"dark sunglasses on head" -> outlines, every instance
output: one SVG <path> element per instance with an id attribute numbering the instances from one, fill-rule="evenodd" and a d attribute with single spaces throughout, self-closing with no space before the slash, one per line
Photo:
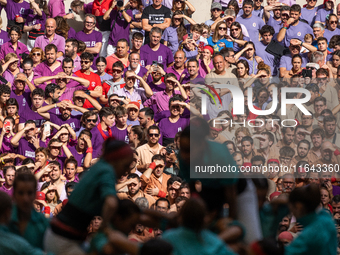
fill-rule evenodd
<path id="1" fill-rule="evenodd" d="M 149 134 L 150 137 L 155 136 L 155 137 L 159 137 L 159 134 Z"/>

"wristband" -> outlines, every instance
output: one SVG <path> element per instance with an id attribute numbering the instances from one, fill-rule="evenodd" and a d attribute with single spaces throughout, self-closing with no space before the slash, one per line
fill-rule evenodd
<path id="1" fill-rule="evenodd" d="M 2 157 L 0 159 L 2 164 L 6 164 L 5 163 Z"/>
<path id="2" fill-rule="evenodd" d="M 50 214 L 50 207 L 48 206 L 46 207 L 45 208 L 44 213 L 46 214 Z"/>
<path id="3" fill-rule="evenodd" d="M 154 162 L 153 162 L 149 165 L 149 169 L 150 167 L 153 171 L 156 167 L 156 163 Z"/>
<path id="4" fill-rule="evenodd" d="M 303 42 L 302 40 L 300 46 L 302 46 Z"/>
<path id="5" fill-rule="evenodd" d="M 86 151 L 86 153 L 93 153 L 93 147 L 88 147 Z"/>
<path id="6" fill-rule="evenodd" d="M 55 103 L 55 108 L 57 108 L 57 103 Z"/>
<path id="7" fill-rule="evenodd" d="M 336 156 L 340 155 L 340 153 L 338 149 L 337 148 L 334 152 L 335 157 Z"/>

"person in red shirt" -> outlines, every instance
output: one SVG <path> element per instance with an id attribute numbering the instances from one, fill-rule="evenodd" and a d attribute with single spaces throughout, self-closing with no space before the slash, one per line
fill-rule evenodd
<path id="1" fill-rule="evenodd" d="M 90 84 L 87 91 L 85 93 L 90 95 L 90 96 L 94 98 L 98 98 L 102 96 L 103 92 L 100 76 L 90 71 L 90 68 L 93 63 L 94 57 L 91 53 L 85 52 L 83 52 L 80 57 L 81 59 L 81 69 L 76 72 L 75 73 L 76 76 L 83 78 L 90 81 Z M 93 106 L 86 98 L 86 100 L 83 106 L 85 108 L 93 108 Z"/>
<path id="2" fill-rule="evenodd" d="M 112 75 L 112 66 L 115 62 L 120 61 L 123 63 L 125 69 L 126 68 L 130 65 L 129 59 L 128 61 L 129 51 L 129 44 L 126 39 L 121 39 L 119 40 L 118 40 L 115 53 L 107 57 L 106 56 L 107 66 L 105 72 L 111 75 Z"/>

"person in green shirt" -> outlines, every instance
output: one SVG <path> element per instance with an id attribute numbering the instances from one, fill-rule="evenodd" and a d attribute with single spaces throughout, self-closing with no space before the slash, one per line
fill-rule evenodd
<path id="1" fill-rule="evenodd" d="M 101 159 L 84 174 L 82 179 L 77 185 L 69 198 L 68 202 L 61 212 L 57 216 L 51 220 L 51 229 L 48 229 L 45 238 L 45 244 L 46 250 L 58 254 L 85 254 L 80 246 L 87 236 L 87 228 L 93 217 L 98 215 L 103 217 L 102 228 L 107 227 L 110 219 L 116 210 L 118 202 L 115 187 L 116 179 L 121 177 L 126 171 L 130 170 L 130 166 L 133 161 L 133 152 L 131 148 L 123 142 L 108 138 L 103 145 L 103 155 Z"/>
<path id="2" fill-rule="evenodd" d="M 290 210 L 296 218 L 297 222 L 302 225 L 303 231 L 293 240 L 291 244 L 286 247 L 284 255 L 321 255 L 319 254 L 328 255 L 337 255 L 337 245 L 338 247 L 337 232 L 334 222 L 330 215 L 325 210 L 317 208 L 320 204 L 321 198 L 320 190 L 318 186 L 313 184 L 307 186 L 296 188 L 289 194 L 289 206 Z"/>
<path id="3" fill-rule="evenodd" d="M 7 227 L 9 223 L 11 218 L 12 204 L 11 198 L 4 192 L 0 192 L 0 254 L 21 255 L 44 255 L 45 253 L 40 249 L 34 247 L 27 241 L 23 238 L 18 235 L 11 233 Z M 33 193 L 33 198 L 35 195 L 35 190 Z"/>
<path id="4" fill-rule="evenodd" d="M 13 207 L 11 219 L 9 225 L 9 231 L 13 233 L 22 237 L 28 241 L 31 246 L 38 248 L 43 249 L 43 240 L 45 232 L 49 226 L 49 222 L 42 213 L 39 213 L 34 210 L 33 204 L 36 197 L 37 182 L 34 176 L 30 173 L 19 173 L 15 178 L 13 185 L 13 199 L 15 203 Z"/>

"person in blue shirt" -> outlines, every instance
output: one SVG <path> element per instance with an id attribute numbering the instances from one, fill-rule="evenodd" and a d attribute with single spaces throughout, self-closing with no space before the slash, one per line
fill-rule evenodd
<path id="1" fill-rule="evenodd" d="M 329 214 L 324 209 L 320 210 L 319 207 L 321 199 L 320 188 L 316 185 L 313 184 L 299 188 L 295 188 L 289 195 L 289 206 L 290 210 L 296 218 L 297 222 L 302 225 L 303 231 L 293 240 L 291 244 L 286 247 L 285 251 L 285 255 L 315 255 L 319 254 L 336 255 L 338 243 L 337 236 L 337 231 L 335 227 L 335 223 Z"/>
<path id="2" fill-rule="evenodd" d="M 219 52 L 221 49 L 226 47 L 229 48 L 233 48 L 233 44 L 232 42 L 227 40 L 225 37 L 227 31 L 227 27 L 226 23 L 222 21 L 217 24 L 213 35 L 212 36 L 208 38 L 208 44 L 213 47 L 215 53 Z"/>

